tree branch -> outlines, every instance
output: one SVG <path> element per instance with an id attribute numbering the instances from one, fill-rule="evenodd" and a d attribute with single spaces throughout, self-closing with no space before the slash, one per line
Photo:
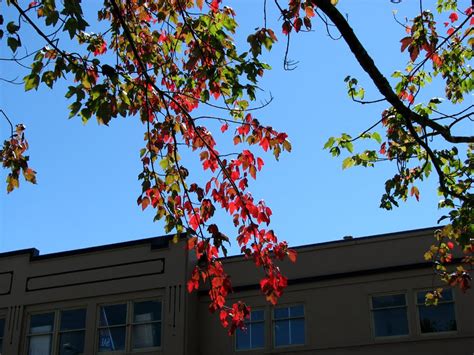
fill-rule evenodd
<path id="1" fill-rule="evenodd" d="M 452 136 L 450 130 L 446 127 L 426 117 L 424 117 L 410 110 L 401 100 L 393 90 L 387 79 L 379 70 L 374 61 L 368 53 L 344 17 L 330 2 L 330 0 L 313 0 L 314 4 L 327 15 L 336 26 L 360 65 L 369 76 L 379 91 L 387 100 L 403 117 L 424 127 L 429 127 L 437 131 L 448 141 L 452 143 L 470 143 L 474 142 L 474 136 Z"/>

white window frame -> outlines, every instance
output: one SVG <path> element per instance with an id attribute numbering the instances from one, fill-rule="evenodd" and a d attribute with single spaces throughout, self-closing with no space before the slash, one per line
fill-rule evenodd
<path id="1" fill-rule="evenodd" d="M 307 342 L 307 336 L 306 313 L 306 309 L 305 304 L 301 303 L 295 303 L 293 304 L 281 305 L 277 307 L 272 307 L 272 316 L 271 314 L 272 320 L 272 331 L 273 347 L 278 349 L 282 348 L 297 347 L 305 346 Z M 289 326 L 289 334 L 290 344 L 282 345 L 276 345 L 276 332 L 275 330 L 276 322 L 281 321 L 287 321 L 296 320 L 298 319 L 302 319 L 304 323 L 304 343 L 298 344 L 291 344 L 291 326 Z M 275 319 L 275 310 L 279 309 L 295 307 L 298 306 L 303 306 L 303 316 L 292 317 L 289 314 L 287 318 L 281 318 Z"/>
<path id="2" fill-rule="evenodd" d="M 250 332 L 250 339 L 252 339 L 251 331 L 252 327 L 252 324 L 261 323 L 263 324 L 263 331 L 264 329 L 263 338 L 263 346 L 261 347 L 251 347 L 247 349 L 238 349 L 237 346 L 237 330 L 235 334 L 235 339 L 234 348 L 236 352 L 241 352 L 259 350 L 264 349 L 266 346 L 266 326 L 265 328 L 266 320 L 266 310 L 263 308 L 256 308 L 250 311 L 252 312 L 250 313 L 257 311 L 262 311 L 263 313 L 263 319 L 261 320 L 253 320 L 250 318 L 249 320 L 245 320 L 244 324 Z"/>
<path id="3" fill-rule="evenodd" d="M 403 338 L 410 337 L 411 333 L 410 319 L 408 310 L 409 306 L 408 303 L 407 290 L 399 290 L 401 291 L 396 291 L 385 293 L 378 293 L 369 295 L 369 298 L 370 320 L 372 328 L 372 337 L 376 340 L 386 340 Z M 404 308 L 406 312 L 408 334 L 403 334 L 388 336 L 376 336 L 376 327 L 375 323 L 374 314 L 376 311 L 388 309 L 399 309 Z M 398 295 L 403 295 L 405 299 L 405 306 L 395 306 L 380 308 L 373 308 L 373 297 L 395 296 Z"/>
<path id="4" fill-rule="evenodd" d="M 145 299 L 135 299 L 131 300 L 97 304 L 95 335 L 94 350 L 95 354 L 108 354 L 112 355 L 119 354 L 136 353 L 154 351 L 161 351 L 163 346 L 163 319 L 164 315 L 163 302 L 162 298 L 149 298 Z M 152 324 L 156 324 L 161 323 L 160 330 L 160 346 L 157 346 L 145 348 L 133 349 L 132 339 L 133 335 L 133 328 L 137 325 Z M 116 327 L 125 327 L 125 350 L 109 351 L 99 351 L 99 329 L 113 328 Z M 134 322 L 134 303 L 148 302 L 147 301 L 159 302 L 161 307 L 161 320 L 142 322 Z M 125 324 L 110 326 L 108 327 L 104 326 L 100 326 L 100 313 L 102 307 L 117 305 L 122 305 L 126 304 L 126 311 Z"/>
<path id="5" fill-rule="evenodd" d="M 457 313 L 455 303 L 456 305 L 455 298 L 455 294 L 451 288 L 447 288 L 442 291 L 450 290 L 452 296 L 452 300 L 446 301 L 442 299 L 439 299 L 438 304 L 445 304 L 450 303 L 453 305 L 454 315 L 456 323 L 456 330 L 441 331 L 433 332 L 422 332 L 421 326 L 420 311 L 420 306 L 425 306 L 425 303 L 418 303 L 418 293 L 427 293 L 433 290 L 427 289 L 415 290 L 414 294 L 416 311 L 416 315 L 417 329 L 420 335 L 424 337 L 428 337 L 441 335 L 452 334 L 457 334 L 459 330 L 458 314 Z M 437 307 L 435 306 L 428 306 L 431 307 Z"/>
<path id="6" fill-rule="evenodd" d="M 84 335 L 84 346 L 86 339 L 86 328 L 78 328 L 73 330 L 69 330 L 61 331 L 60 327 L 61 323 L 61 313 L 65 311 L 82 310 L 86 311 L 85 316 L 86 316 L 85 325 L 87 324 L 87 306 L 76 306 L 78 307 L 60 308 L 40 310 L 32 312 L 28 312 L 28 318 L 26 332 L 26 344 L 25 353 L 28 354 L 30 345 L 30 340 L 32 337 L 44 335 L 51 335 L 51 354 L 59 354 L 60 348 L 59 350 L 60 335 L 65 333 L 82 331 Z M 31 333 L 31 317 L 37 315 L 50 314 L 53 313 L 53 327 L 52 331 L 48 332 L 38 333 Z"/>

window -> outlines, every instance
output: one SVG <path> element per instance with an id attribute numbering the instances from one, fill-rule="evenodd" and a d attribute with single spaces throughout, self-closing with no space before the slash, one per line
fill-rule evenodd
<path id="1" fill-rule="evenodd" d="M 5 319 L 0 319 L 0 355 L 3 353 L 3 341 L 4 333 L 5 323 Z"/>
<path id="2" fill-rule="evenodd" d="M 250 319 L 245 321 L 245 330 L 238 329 L 236 333 L 236 350 L 243 350 L 264 348 L 265 341 L 264 332 L 264 310 L 253 310 L 250 314 Z"/>
<path id="3" fill-rule="evenodd" d="M 453 294 L 451 289 L 447 289 L 442 292 L 438 305 L 429 306 L 425 305 L 425 296 L 427 291 L 422 291 L 417 293 L 417 303 L 418 311 L 421 333 L 432 333 L 439 332 L 456 331 L 457 327 L 454 306 Z"/>
<path id="4" fill-rule="evenodd" d="M 274 343 L 275 347 L 294 345 L 301 345 L 305 343 L 305 330 L 304 309 L 304 305 L 297 305 L 293 306 L 275 308 L 273 313 Z"/>
<path id="5" fill-rule="evenodd" d="M 395 295 L 372 296 L 371 301 L 371 309 L 373 318 L 374 332 L 375 337 L 380 337 L 401 336 L 409 334 L 407 314 L 406 298 L 404 294 L 393 294 Z"/>
<path id="6" fill-rule="evenodd" d="M 29 319 L 28 338 L 28 355 L 42 355 L 57 354 L 62 355 L 83 354 L 84 348 L 85 326 L 86 309 L 75 309 L 73 310 L 65 310 L 31 315 Z"/>
<path id="7" fill-rule="evenodd" d="M 161 302 L 157 301 L 141 301 L 139 302 L 131 302 L 119 304 L 101 306 L 99 311 L 98 342 L 98 352 L 126 351 L 161 347 L 161 310 L 162 312 Z M 129 342 L 127 338 L 131 338 Z"/>

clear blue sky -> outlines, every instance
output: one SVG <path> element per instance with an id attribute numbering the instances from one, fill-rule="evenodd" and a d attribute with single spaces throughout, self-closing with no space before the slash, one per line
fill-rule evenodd
<path id="1" fill-rule="evenodd" d="M 273 68 L 262 80 L 262 100 L 273 94 L 273 103 L 258 113 L 260 120 L 288 133 L 293 145 L 293 153 L 282 155 L 279 162 L 274 162 L 271 155 L 266 156 L 264 170 L 250 188 L 256 199 L 265 199 L 273 211 L 272 228 L 292 245 L 298 245 L 339 239 L 346 235 L 360 236 L 434 226 L 441 213 L 437 208 L 435 178 L 420 186 L 421 196 L 420 202 L 411 199 L 399 208 L 388 212 L 378 208 L 385 180 L 393 174 L 395 168 L 389 164 L 367 169 L 361 168 L 342 170 L 342 159 L 334 159 L 322 148 L 327 138 L 345 131 L 355 135 L 378 120 L 385 105 L 361 106 L 347 99 L 344 78 L 349 74 L 359 78 L 365 85 L 368 100 L 379 98 L 343 41 L 334 41 L 329 39 L 320 21 L 316 21 L 313 32 L 293 36 L 290 57 L 299 62 L 298 67 L 289 73 L 282 70 L 285 41 L 280 33 L 280 41 L 266 58 Z M 22 86 L 13 86 L 0 82 L 0 107 L 16 122 L 25 122 L 30 145 L 31 165 L 38 173 L 38 184 L 34 186 L 21 182 L 21 188 L 7 195 L 5 183 L 0 186 L 0 251 L 34 247 L 45 253 L 163 235 L 162 223 L 153 223 L 152 211 L 142 212 L 135 202 L 142 187 L 136 177 L 140 171 L 139 150 L 142 146 L 144 128 L 135 118 L 117 119 L 109 127 L 98 126 L 93 119 L 85 126 L 76 118 L 68 120 L 67 101 L 64 97 L 64 83 L 52 91 L 43 86 L 38 92 L 24 92 Z M 392 10 L 397 9 L 401 19 L 416 11 L 418 1 L 408 0 L 396 5 L 387 0 L 340 0 L 339 9 L 348 13 L 350 22 L 383 73 L 389 76 L 394 70 L 403 68 L 406 56 L 401 55 L 399 41 L 404 35 L 403 29 L 392 19 Z M 248 32 L 262 25 L 262 1 L 242 0 L 232 2 L 243 31 L 236 39 L 243 47 Z M 22 77 L 26 72 L 1 61 L 0 76 L 4 78 Z M 7 124 L 0 121 L 1 137 L 7 137 L 9 133 Z M 230 235 L 234 235 L 229 223 L 219 218 Z M 1 57 L 9 55 L 4 45 L 0 47 Z M 3 1 L 1 12 L 10 12 Z M 269 18 L 276 19 L 275 12 L 269 12 Z M 1 182 L 5 180 L 5 171 L 1 171 Z M 99 3 L 86 1 L 87 5 Z"/>

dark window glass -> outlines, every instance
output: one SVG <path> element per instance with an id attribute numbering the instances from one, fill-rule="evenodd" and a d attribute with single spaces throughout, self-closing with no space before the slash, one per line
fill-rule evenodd
<path id="1" fill-rule="evenodd" d="M 274 343 L 276 347 L 294 345 L 301 345 L 305 343 L 305 330 L 304 309 L 304 305 L 296 305 L 296 306 L 277 308 L 274 311 Z"/>
<path id="2" fill-rule="evenodd" d="M 70 330 L 83 329 L 85 328 L 86 310 L 84 309 L 78 309 L 74 310 L 61 311 L 61 315 L 60 330 Z"/>
<path id="3" fill-rule="evenodd" d="M 0 319 L 0 338 L 3 338 L 4 334 L 5 320 L 6 319 Z"/>
<path id="4" fill-rule="evenodd" d="M 121 350 L 125 350 L 126 327 L 115 327 L 113 328 L 109 328 L 99 329 L 99 343 L 98 345 L 99 351 L 104 352 Z"/>
<path id="5" fill-rule="evenodd" d="M 78 331 L 74 332 L 68 332 L 60 334 L 59 347 L 59 355 L 74 355 L 83 354 L 84 350 L 84 331 Z"/>
<path id="6" fill-rule="evenodd" d="M 161 346 L 161 321 L 156 323 L 144 324 L 134 325 L 133 330 L 133 342 L 132 347 L 135 349 L 156 347 Z"/>
<path id="7" fill-rule="evenodd" d="M 133 322 L 134 322 L 132 334 L 132 348 L 136 349 L 157 347 L 161 346 L 161 318 L 162 306 L 160 301 L 142 301 L 142 302 L 133 302 Z"/>
<path id="8" fill-rule="evenodd" d="M 453 301 L 453 297 L 452 290 L 450 289 L 446 289 L 441 292 L 441 296 L 440 301 L 441 302 Z M 417 303 L 420 304 L 425 304 L 425 297 L 427 292 L 428 294 L 428 291 L 417 292 Z"/>
<path id="9" fill-rule="evenodd" d="M 419 317 L 421 332 L 424 333 L 445 332 L 450 331 L 456 331 L 457 327 L 452 292 L 451 290 L 444 290 L 438 305 L 428 306 L 424 305 L 426 291 L 418 292 L 417 296 Z"/>
<path id="10" fill-rule="evenodd" d="M 275 328 L 275 346 L 282 346 L 289 345 L 290 343 L 290 333 L 289 320 L 284 320 L 282 321 L 277 321 L 276 320 L 274 330 Z"/>
<path id="11" fill-rule="evenodd" d="M 136 323 L 156 321 L 161 321 L 161 302 L 155 301 L 146 301 L 144 302 L 138 302 L 134 303 L 134 322 Z"/>
<path id="12" fill-rule="evenodd" d="M 382 296 L 372 297 L 372 305 L 373 309 L 391 307 L 402 306 L 406 306 L 405 294 L 399 294 L 397 295 L 392 295 Z"/>
<path id="13" fill-rule="evenodd" d="M 52 337 L 49 333 L 45 335 L 41 335 L 31 336 L 29 340 L 29 349 L 28 354 L 31 355 L 50 355 L 51 353 L 51 349 Z"/>
<path id="14" fill-rule="evenodd" d="M 407 313 L 405 294 L 395 294 L 397 295 L 374 296 L 372 298 L 372 312 L 374 328 L 374 333 L 375 337 L 384 337 L 408 335 L 409 333 Z"/>
<path id="15" fill-rule="evenodd" d="M 401 308 L 394 308 L 374 310 L 373 315 L 375 331 L 375 336 L 380 337 L 402 335 L 408 335 L 408 324 L 406 306 Z"/>
<path id="16" fill-rule="evenodd" d="M 5 319 L 0 319 L 0 355 L 2 354 L 3 350 L 3 341 L 4 333 L 5 323 Z"/>
<path id="17" fill-rule="evenodd" d="M 54 313 L 45 313 L 47 314 L 42 314 L 32 315 L 30 319 L 30 334 L 46 333 L 51 332 L 53 331 L 54 323 Z"/>
<path id="18" fill-rule="evenodd" d="M 125 304 L 119 304 L 113 305 L 104 306 L 100 308 L 100 326 L 105 326 L 122 325 L 126 323 L 127 305 Z"/>
<path id="19" fill-rule="evenodd" d="M 274 317 L 275 319 L 288 318 L 289 314 L 289 308 L 285 307 L 286 308 L 276 308 L 274 311 Z"/>
<path id="20" fill-rule="evenodd" d="M 250 319 L 245 322 L 245 330 L 238 329 L 236 333 L 236 350 L 242 350 L 259 348 L 263 348 L 265 343 L 264 332 L 264 310 L 255 310 L 250 313 Z"/>

